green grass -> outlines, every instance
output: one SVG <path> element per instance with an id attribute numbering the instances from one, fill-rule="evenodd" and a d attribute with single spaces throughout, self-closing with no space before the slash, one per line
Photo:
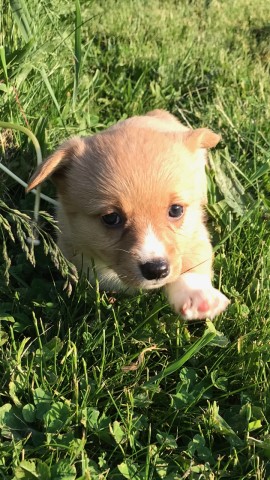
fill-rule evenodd
<path id="1" fill-rule="evenodd" d="M 42 243 L 33 250 L 25 238 L 32 235 L 31 222 L 34 206 L 34 195 L 25 195 L 24 188 L 0 169 L 0 232 L 2 243 L 0 290 L 0 477 L 4 479 L 131 479 L 135 480 L 220 479 L 270 479 L 270 374 L 269 370 L 270 324 L 269 306 L 270 294 L 270 180 L 269 141 L 270 135 L 269 30 L 270 4 L 264 0 L 213 1 L 104 0 L 88 2 L 3 0 L 0 33 L 0 120 L 29 128 L 39 141 L 44 156 L 70 135 L 95 133 L 124 117 L 163 107 L 194 127 L 208 126 L 222 134 L 223 142 L 211 156 L 209 171 L 209 223 L 215 247 L 215 282 L 232 300 L 229 309 L 212 323 L 196 322 L 184 323 L 170 309 L 161 293 L 142 293 L 132 297 L 118 296 L 115 302 L 82 279 L 70 290 L 70 277 L 73 273 L 54 244 L 55 228 L 51 218 L 53 207 L 41 199 L 40 234 Z M 21 131 L 10 129 L 1 129 L 1 162 L 26 182 L 36 167 L 35 148 Z M 43 188 L 44 194 L 56 196 L 49 181 Z M 135 364 L 138 368 L 126 371 L 124 367 Z"/>

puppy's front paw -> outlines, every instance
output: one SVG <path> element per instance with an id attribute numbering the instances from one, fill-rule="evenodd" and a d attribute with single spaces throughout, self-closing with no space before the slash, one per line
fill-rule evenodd
<path id="1" fill-rule="evenodd" d="M 196 319 L 214 318 L 217 315 L 224 311 L 230 302 L 226 296 L 212 286 L 210 278 L 206 275 L 191 273 L 185 273 L 175 282 L 167 286 L 167 292 L 169 301 L 177 313 L 181 313 L 182 317 L 187 320 Z"/>
<path id="2" fill-rule="evenodd" d="M 183 305 L 179 305 L 177 310 L 180 312 L 183 318 L 188 320 L 195 319 L 203 319 L 208 318 L 212 319 L 226 309 L 229 303 L 228 298 L 218 290 L 212 287 L 202 290 L 195 290 L 189 293 L 187 300 L 185 301 Z"/>

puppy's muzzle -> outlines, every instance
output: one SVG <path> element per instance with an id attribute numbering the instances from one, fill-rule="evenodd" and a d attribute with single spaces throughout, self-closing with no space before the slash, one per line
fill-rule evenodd
<path id="1" fill-rule="evenodd" d="M 169 265 L 167 261 L 163 259 L 154 259 L 156 260 L 146 262 L 139 265 L 141 272 L 143 276 L 146 280 L 157 280 L 165 278 L 169 275 L 170 269 Z"/>

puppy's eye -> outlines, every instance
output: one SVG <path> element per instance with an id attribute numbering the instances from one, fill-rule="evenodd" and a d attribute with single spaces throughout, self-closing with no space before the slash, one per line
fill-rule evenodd
<path id="1" fill-rule="evenodd" d="M 109 227 L 117 227 L 122 225 L 123 223 L 124 222 L 122 216 L 115 212 L 113 212 L 105 215 L 104 215 L 101 217 L 103 222 Z"/>
<path id="2" fill-rule="evenodd" d="M 179 218 L 183 215 L 184 209 L 184 207 L 178 204 L 172 204 L 169 209 L 169 216 L 173 218 Z"/>

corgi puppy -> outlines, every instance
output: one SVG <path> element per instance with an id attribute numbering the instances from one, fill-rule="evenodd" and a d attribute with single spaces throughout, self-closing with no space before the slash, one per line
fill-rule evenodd
<path id="1" fill-rule="evenodd" d="M 75 137 L 65 142 L 39 167 L 30 180 L 28 187 L 28 192 L 50 177 L 56 185 L 59 199 L 58 219 L 61 232 L 58 239 L 58 243 L 64 254 L 77 268 L 89 275 L 93 259 L 101 288 L 110 291 L 165 288 L 170 305 L 186 319 L 196 319 L 213 318 L 227 307 L 229 300 L 219 291 L 212 286 L 212 249 L 207 230 L 204 224 L 204 213 L 203 208 L 207 201 L 207 182 L 205 168 L 208 148 L 215 147 L 221 137 L 207 128 L 191 129 L 184 126 L 171 114 L 162 110 L 155 110 L 143 116 L 136 116 L 120 122 L 104 131 L 90 137 Z"/>

